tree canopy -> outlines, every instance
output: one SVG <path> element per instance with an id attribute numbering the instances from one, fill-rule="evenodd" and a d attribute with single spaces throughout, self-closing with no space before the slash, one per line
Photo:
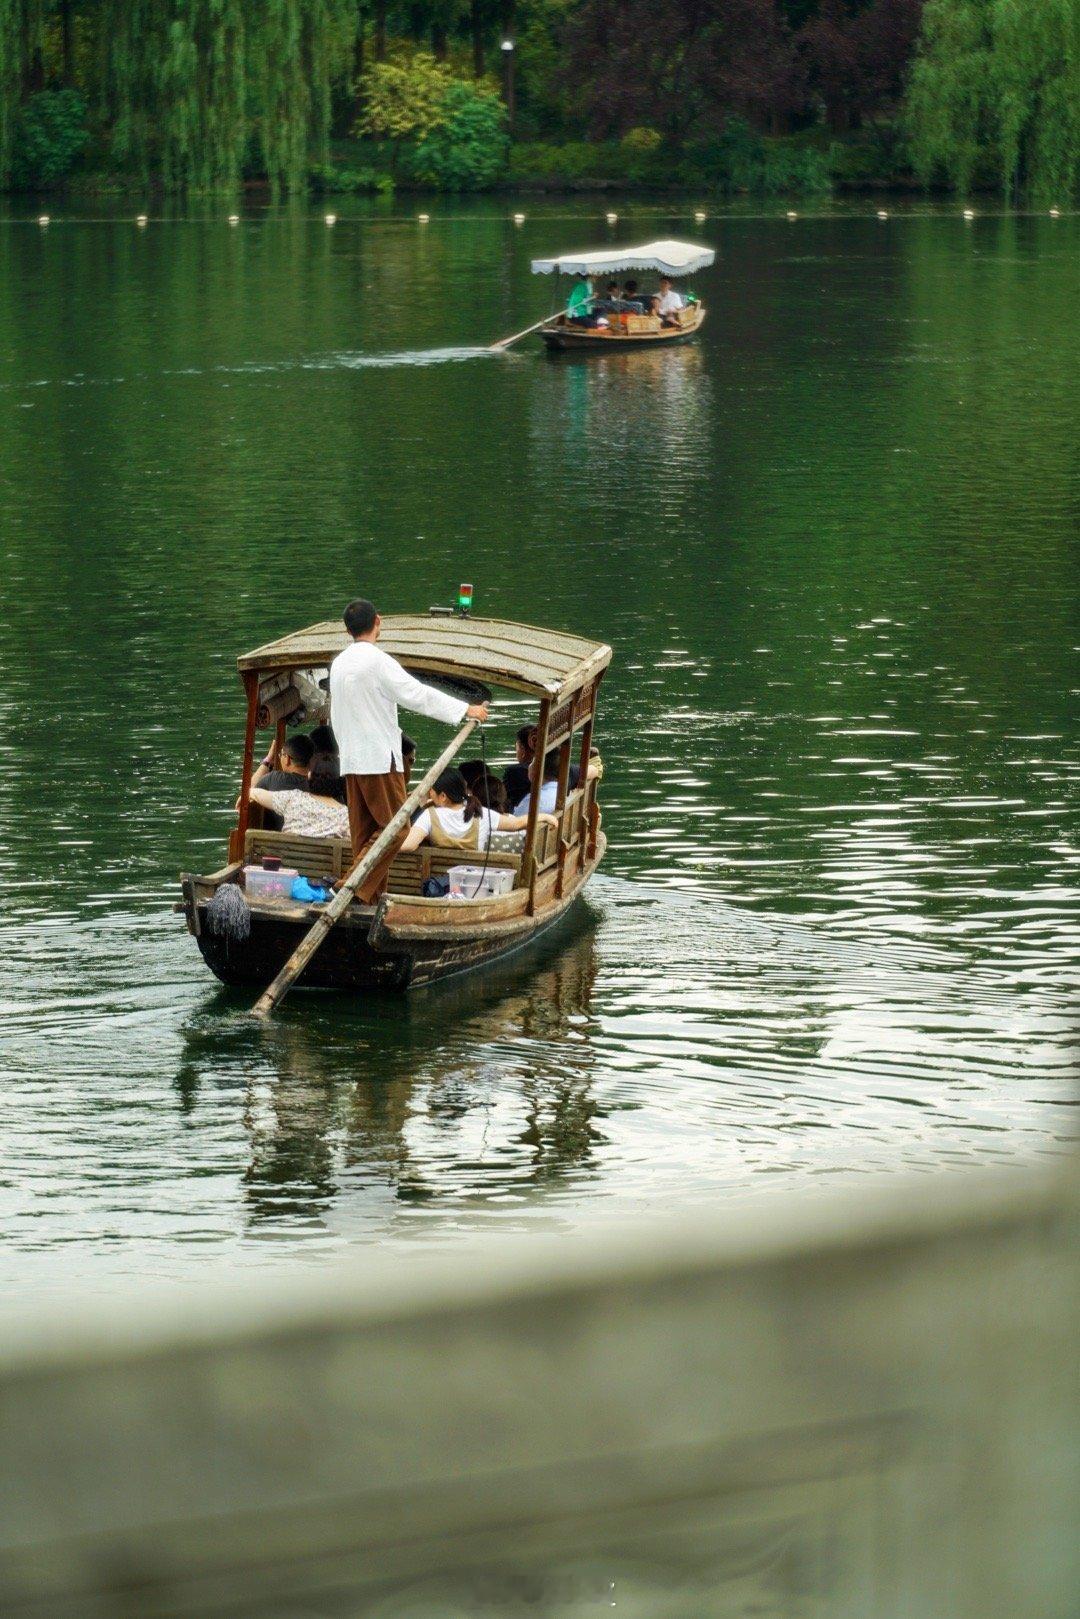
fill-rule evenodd
<path id="1" fill-rule="evenodd" d="M 788 137 L 820 172 L 829 141 L 847 142 L 868 131 L 894 154 L 905 138 L 920 176 L 963 189 L 995 182 L 1011 193 L 1066 198 L 1076 193 L 1080 142 L 1080 0 L 0 0 L 0 183 L 50 184 L 79 162 L 131 182 L 175 188 L 229 187 L 252 175 L 288 188 L 329 172 L 329 142 L 355 133 L 409 156 L 407 171 L 434 184 L 491 183 L 504 163 L 508 131 L 518 145 L 579 146 L 581 163 L 604 142 L 634 158 L 641 174 L 677 177 L 693 154 Z M 759 145 L 744 170 L 763 171 Z"/>
<path id="2" fill-rule="evenodd" d="M 1014 196 L 1025 190 L 1037 198 L 1049 199 L 1073 196 L 1080 170 L 1080 0 L 926 0 L 922 37 L 911 77 L 909 116 L 914 157 L 925 179 L 944 175 L 963 193 L 982 177 L 981 167 L 992 165 L 1004 190 Z"/>

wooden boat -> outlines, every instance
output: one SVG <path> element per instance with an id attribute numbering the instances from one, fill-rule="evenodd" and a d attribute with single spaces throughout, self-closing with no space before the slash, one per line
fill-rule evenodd
<path id="1" fill-rule="evenodd" d="M 706 318 L 703 304 L 696 303 L 683 310 L 679 327 L 665 327 L 653 316 L 627 316 L 627 325 L 612 325 L 606 328 L 588 328 L 569 322 L 564 313 L 557 316 L 551 325 L 541 328 L 539 335 L 549 349 L 565 351 L 601 350 L 622 351 L 627 348 L 684 343 L 695 336 Z M 636 320 L 642 322 L 641 326 L 629 324 Z"/>
<path id="2" fill-rule="evenodd" d="M 564 310 L 539 327 L 539 337 L 551 351 L 624 351 L 628 349 L 673 346 L 693 339 L 705 320 L 705 306 L 695 298 L 679 313 L 677 326 L 664 325 L 657 316 L 616 308 L 604 313 L 605 325 L 590 325 L 570 318 Z M 695 274 L 714 263 L 715 251 L 698 245 L 665 239 L 638 246 L 563 255 L 557 258 L 532 260 L 533 273 L 586 277 L 594 280 L 630 271 L 651 272 L 674 278 Z"/>
<path id="3" fill-rule="evenodd" d="M 394 857 L 387 894 L 374 906 L 355 903 L 331 931 L 300 979 L 300 987 L 399 992 L 479 967 L 519 951 L 556 924 L 572 906 L 605 853 L 595 782 L 586 778 L 600 683 L 612 656 L 610 647 L 580 637 L 515 623 L 467 616 L 400 616 L 383 618 L 380 645 L 420 678 L 471 683 L 472 695 L 494 686 L 538 701 L 532 804 L 521 853 L 488 851 L 486 865 L 513 869 L 513 887 L 502 895 L 477 899 L 426 898 L 421 892 L 426 878 L 462 863 L 483 864 L 486 856 L 426 847 Z M 181 910 L 208 966 L 224 983 L 266 986 L 307 933 L 320 908 L 306 903 L 249 896 L 250 933 L 243 939 L 221 930 L 209 907 L 222 884 L 244 884 L 244 869 L 272 853 L 307 877 L 342 876 L 352 863 L 348 839 L 310 839 L 263 828 L 261 808 L 249 798 L 257 732 L 269 728 L 279 749 L 290 721 L 307 706 L 306 719 L 315 723 L 309 698 L 323 689 L 330 662 L 349 642 L 341 623 L 321 623 L 256 649 L 237 660 L 248 703 L 238 819 L 229 839 L 227 864 L 209 875 L 183 874 Z M 537 812 L 542 761 L 552 747 L 561 752 L 555 825 L 539 822 Z M 569 773 L 575 751 L 582 783 L 570 792 Z"/>

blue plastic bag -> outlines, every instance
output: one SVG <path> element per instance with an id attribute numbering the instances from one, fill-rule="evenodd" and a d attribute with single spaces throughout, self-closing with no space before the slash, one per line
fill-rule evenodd
<path id="1" fill-rule="evenodd" d="M 329 888 L 321 884 L 314 884 L 302 875 L 294 879 L 290 892 L 292 899 L 307 903 L 326 903 L 330 897 Z"/>

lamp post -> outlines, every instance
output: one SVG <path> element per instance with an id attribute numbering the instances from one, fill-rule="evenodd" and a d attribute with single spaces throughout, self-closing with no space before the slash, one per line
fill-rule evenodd
<path id="1" fill-rule="evenodd" d="M 514 95 L 514 57 L 515 43 L 512 38 L 506 37 L 501 41 L 501 47 L 503 70 L 503 92 L 506 109 L 508 129 L 512 132 L 515 112 Z"/>

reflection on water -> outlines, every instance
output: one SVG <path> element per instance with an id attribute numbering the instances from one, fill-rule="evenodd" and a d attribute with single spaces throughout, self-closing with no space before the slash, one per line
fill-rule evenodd
<path id="1" fill-rule="evenodd" d="M 359 1240 L 442 1240 L 476 1226 L 572 1228 L 634 1211 L 659 1219 L 735 1191 L 899 1167 L 1019 1160 L 1060 1150 L 1069 1133 L 1073 1028 L 1068 1002 L 1051 980 L 1009 981 L 924 940 L 873 946 L 711 899 L 601 876 L 558 934 L 484 979 L 465 979 L 406 1000 L 366 1004 L 330 994 L 296 994 L 268 1027 L 247 1016 L 248 996 L 209 986 L 172 918 L 159 929 L 130 914 L 93 938 L 97 989 L 79 996 L 77 965 L 63 1012 L 28 996 L 8 1012 L 5 1153 L 10 1179 L 0 1192 L 7 1274 L 63 1283 L 74 1251 L 82 1274 L 103 1279 L 139 1268 L 171 1275 L 201 1264 L 200 1250 L 258 1265 L 282 1252 L 319 1254 Z"/>
<path id="2" fill-rule="evenodd" d="M 913 218 L 726 221 L 716 226 L 720 257 L 698 286 L 711 311 L 698 343 L 665 352 L 548 357 L 532 339 L 502 356 L 481 347 L 543 312 L 529 257 L 582 246 L 585 219 L 538 213 L 519 231 L 483 207 L 425 231 L 386 216 L 327 228 L 288 214 L 236 232 L 193 220 L 135 233 L 127 221 L 43 232 L 0 225 L 0 481 L 4 494 L 4 610 L 0 621 L 0 906 L 3 913 L 1 1267 L 32 1291 L 80 1274 L 181 1273 L 218 1254 L 240 1264 L 371 1240 L 441 1242 L 474 1224 L 578 1226 L 630 1210 L 667 1211 L 793 1180 L 1054 1153 L 1068 1132 L 1077 978 L 1076 384 L 1077 220 Z M 588 925 L 490 983 L 387 1008 L 298 995 L 265 1032 L 213 984 L 170 908 L 176 871 L 219 864 L 243 734 L 235 655 L 369 590 L 391 611 L 446 599 L 463 575 L 476 582 L 478 610 L 595 633 L 617 648 L 600 709 L 609 854 Z M 490 751 L 508 757 L 514 711 L 489 736 Z M 441 739 L 418 726 L 424 758 Z"/>
<path id="3" fill-rule="evenodd" d="M 249 1086 L 245 1118 L 251 1142 L 251 1163 L 243 1179 L 252 1230 L 298 1220 L 334 1229 L 334 1199 L 373 1199 L 382 1219 L 393 1217 L 393 1203 L 418 1206 L 434 1199 L 520 1199 L 588 1166 L 594 1142 L 589 1003 L 596 966 L 594 939 L 588 930 L 575 944 L 540 952 L 534 967 L 508 966 L 482 979 L 446 986 L 395 1008 L 385 1007 L 365 1040 L 350 1043 L 350 1071 L 341 1077 L 307 1018 L 272 1025 L 262 1036 L 265 1065 Z"/>

